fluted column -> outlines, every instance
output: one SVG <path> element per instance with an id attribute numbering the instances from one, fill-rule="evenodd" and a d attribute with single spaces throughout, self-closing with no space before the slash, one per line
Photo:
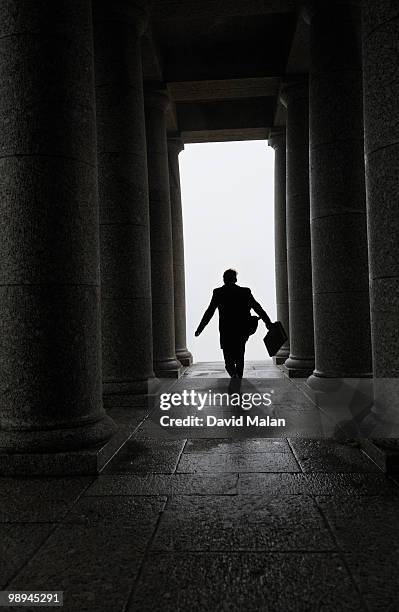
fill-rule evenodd
<path id="1" fill-rule="evenodd" d="M 312 373 L 314 366 L 314 344 L 313 321 L 311 252 L 310 231 L 309 170 L 309 147 L 308 124 L 309 109 L 308 86 L 307 80 L 303 79 L 286 84 L 282 92 L 282 100 L 287 109 L 286 139 L 287 171 L 286 212 L 287 234 L 287 262 L 288 278 L 290 355 L 285 364 L 289 377 L 305 377 Z"/>
<path id="2" fill-rule="evenodd" d="M 103 411 L 101 393 L 101 349 L 99 269 L 98 208 L 91 5 L 88 0 L 59 0 L 54 5 L 43 0 L 36 0 L 34 4 L 17 0 L 0 0 L 0 181 L 1 187 L 0 265 L 0 449 L 16 454 L 22 470 L 21 454 L 35 452 L 32 468 L 41 453 L 80 450 L 107 440 L 114 430 L 113 422 Z M 28 472 L 31 468 L 29 461 L 24 464 Z"/>
<path id="3" fill-rule="evenodd" d="M 363 72 L 367 205 L 370 273 L 371 323 L 373 362 L 373 370 L 377 385 L 376 403 L 381 410 L 392 414 L 396 423 L 399 406 L 398 381 L 399 375 L 399 345 L 398 332 L 399 310 L 399 223 L 398 204 L 399 182 L 399 82 L 397 77 L 399 58 L 398 44 L 399 32 L 399 8 L 394 2 L 376 1 L 363 3 Z"/>
<path id="4" fill-rule="evenodd" d="M 134 402 L 138 394 L 146 393 L 153 380 L 152 346 L 150 235 L 145 122 L 140 39 L 147 21 L 145 2 L 122 0 L 116 3 L 105 0 L 97 0 L 93 4 L 94 26 L 99 180 L 102 312 L 102 331 L 104 399 L 107 405 L 128 405 Z"/>
<path id="5" fill-rule="evenodd" d="M 313 283 L 313 301 L 315 328 L 315 370 L 308 383 L 314 386 L 324 383 L 319 378 L 370 377 L 372 372 L 370 328 L 366 213 L 364 163 L 361 51 L 359 38 L 360 12 L 356 4 L 345 0 L 336 0 L 325 4 L 312 2 L 307 13 L 310 27 L 310 131 L 311 220 Z"/>
<path id="6" fill-rule="evenodd" d="M 179 137 L 174 137 L 170 136 L 168 139 L 168 153 L 171 208 L 174 282 L 174 310 L 175 332 L 175 340 L 176 354 L 177 358 L 183 366 L 190 366 L 193 360 L 192 356 L 186 345 L 186 318 L 185 283 L 184 240 L 180 179 L 178 155 L 184 148 L 183 140 Z"/>
<path id="7" fill-rule="evenodd" d="M 286 213 L 286 137 L 285 128 L 276 128 L 271 131 L 269 138 L 268 143 L 275 150 L 274 171 L 274 220 L 275 242 L 275 271 L 276 293 L 277 318 L 283 325 L 288 335 L 289 332 L 289 315 L 288 292 L 287 261 Z M 283 364 L 289 356 L 289 339 L 278 352 L 274 360 L 276 364 Z"/>
<path id="8" fill-rule="evenodd" d="M 147 88 L 145 99 L 148 169 L 150 216 L 152 296 L 153 344 L 154 362 L 154 369 L 157 376 L 164 377 L 177 377 L 181 374 L 182 368 L 181 363 L 176 359 L 175 342 L 174 293 L 172 229 L 167 140 L 166 125 L 166 112 L 169 106 L 169 99 L 165 90 L 161 89 Z"/>

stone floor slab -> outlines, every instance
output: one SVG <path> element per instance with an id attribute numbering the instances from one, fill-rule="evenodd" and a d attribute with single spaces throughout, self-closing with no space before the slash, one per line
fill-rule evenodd
<path id="1" fill-rule="evenodd" d="M 45 478 L 0 478 L 0 499 L 13 497 L 14 498 L 24 496 L 28 503 L 33 502 L 39 497 L 44 497 L 48 499 L 54 499 L 67 501 L 76 499 L 93 480 L 94 477 Z"/>
<path id="2" fill-rule="evenodd" d="M 73 503 L 72 501 L 67 502 L 63 500 L 58 500 L 42 498 L 38 498 L 27 503 L 23 497 L 17 498 L 5 498 L 0 501 L 0 523 L 54 523 L 61 522 L 68 512 Z"/>
<path id="3" fill-rule="evenodd" d="M 233 474 L 213 475 L 178 474 L 169 475 L 159 474 L 141 475 L 101 475 L 93 484 L 88 491 L 89 496 L 101 495 L 99 496 L 132 495 L 139 496 L 164 495 L 168 496 L 173 495 L 237 495 L 237 484 L 238 476 Z"/>
<path id="4" fill-rule="evenodd" d="M 155 414 L 154 418 L 150 417 L 146 422 L 133 433 L 132 440 L 145 440 L 149 439 L 158 440 L 183 440 L 191 438 L 196 439 L 234 438 L 238 439 L 247 438 L 252 438 L 254 432 L 252 428 L 242 427 L 237 428 L 216 426 L 190 427 L 164 427 L 159 424 L 159 414 Z M 232 413 L 231 411 L 217 410 L 214 408 L 205 408 L 200 413 L 195 409 L 188 409 L 182 414 L 172 416 L 180 418 L 190 415 L 205 418 L 209 414 L 215 415 L 219 418 L 231 418 L 233 413 L 237 416 L 243 412 Z M 265 436 L 270 435 L 267 430 Z M 279 436 L 278 431 L 275 436 Z"/>
<path id="5" fill-rule="evenodd" d="M 90 526 L 98 524 L 103 524 L 107 529 L 109 525 L 117 527 L 119 525 L 121 530 L 125 528 L 136 529 L 138 538 L 147 537 L 146 533 L 156 521 L 165 504 L 166 498 L 161 496 L 157 497 L 107 496 L 103 497 L 95 496 L 86 496 L 81 499 L 73 508 L 64 519 L 65 524 L 78 524 Z"/>
<path id="6" fill-rule="evenodd" d="M 200 473 L 207 474 L 215 473 L 278 472 L 301 472 L 294 457 L 287 453 L 280 453 L 276 452 L 268 453 L 233 453 L 215 454 L 211 456 L 207 456 L 200 452 L 197 453 L 193 452 L 188 454 L 183 454 L 180 460 L 177 471 L 179 473 Z"/>
<path id="7" fill-rule="evenodd" d="M 231 428 L 206 430 L 202 439 L 190 439 L 190 427 L 180 430 L 181 439 L 169 438 L 159 439 L 159 428 L 154 427 L 159 407 L 147 418 L 148 408 L 113 408 L 108 412 L 131 437 L 98 478 L 0 479 L 0 545 L 5 552 L 0 559 L 0 584 L 1 588 L 65 590 L 65 612 L 144 612 L 148 610 L 210 612 L 340 612 L 362 611 L 373 612 L 399 612 L 396 577 L 399 570 L 399 488 L 393 480 L 387 479 L 354 443 L 339 443 L 332 440 L 300 439 L 300 427 L 291 439 L 252 437 L 254 432 L 231 432 Z M 318 411 L 309 407 L 304 380 L 289 380 L 280 369 L 266 361 L 248 362 L 242 389 L 255 392 L 270 385 L 275 390 L 274 412 L 287 412 L 302 420 L 317 418 Z M 180 380 L 168 380 L 163 388 L 169 393 L 186 388 L 227 390 L 229 382 L 221 362 L 191 367 Z"/>
<path id="8" fill-rule="evenodd" d="M 0 478 L 0 523 L 50 523 L 60 522 L 73 504 L 89 485 L 93 479 L 89 478 L 57 478 L 29 479 L 25 478 L 15 479 Z"/>
<path id="9" fill-rule="evenodd" d="M 310 399 L 300 392 L 294 389 L 282 387 L 280 388 L 276 387 L 273 394 L 272 398 L 273 406 L 277 405 L 285 407 L 287 409 L 304 409 L 315 410 L 315 404 L 310 401 Z"/>
<path id="10" fill-rule="evenodd" d="M 310 489 L 309 484 L 304 474 L 300 473 L 240 473 L 237 486 L 239 495 L 277 495 L 275 496 L 287 495 L 310 494 Z"/>
<path id="11" fill-rule="evenodd" d="M 314 501 L 308 496 L 277 497 L 273 495 L 254 495 L 250 496 L 177 496 L 170 498 L 162 515 L 152 549 L 165 552 L 184 551 L 247 551 L 334 550 L 336 546 Z"/>
<path id="12" fill-rule="evenodd" d="M 290 391 L 299 395 L 304 395 L 301 391 L 279 373 L 268 371 L 266 376 L 253 376 L 257 373 L 252 370 L 252 377 L 244 378 L 241 380 L 233 380 L 226 375 L 212 376 L 205 376 L 201 375 L 190 377 L 183 377 L 175 381 L 174 386 L 167 390 L 170 394 L 184 390 L 194 390 L 203 393 L 204 400 L 212 396 L 205 393 L 233 393 L 264 392 L 268 392 L 274 389 L 280 389 Z"/>
<path id="13" fill-rule="evenodd" d="M 320 440 L 290 438 L 290 442 L 296 457 L 301 467 L 304 472 L 360 472 L 381 473 L 381 470 L 356 446 L 340 443 L 332 439 Z"/>
<path id="14" fill-rule="evenodd" d="M 247 440 L 222 439 L 222 440 L 215 439 L 209 440 L 188 440 L 184 450 L 184 455 L 194 453 L 202 453 L 204 457 L 212 457 L 216 455 L 227 454 L 242 454 L 246 453 L 250 454 L 257 453 L 292 453 L 289 444 L 285 438 L 272 439 L 268 438 L 252 438 Z"/>
<path id="15" fill-rule="evenodd" d="M 287 406 L 277 405 L 273 407 L 273 412 L 272 416 L 275 418 L 285 418 L 285 426 L 283 430 L 284 434 L 290 439 L 314 439 L 318 440 L 329 439 L 335 436 L 337 426 L 333 419 L 327 415 L 314 408 L 303 406 Z"/>
<path id="16" fill-rule="evenodd" d="M 266 473 L 262 474 L 240 474 L 238 482 L 238 493 L 243 495 L 264 493 L 269 494 L 283 495 L 300 494 L 342 496 L 340 495 L 350 496 L 399 495 L 399 487 L 383 475 L 362 473 L 323 473 L 285 474 Z"/>
<path id="17" fill-rule="evenodd" d="M 244 378 L 252 379 L 252 378 L 256 379 L 277 378 L 284 378 L 285 376 L 283 372 L 279 372 L 275 371 L 271 368 L 266 368 L 262 369 L 257 369 L 252 372 L 250 371 L 244 373 Z"/>
<path id="18" fill-rule="evenodd" d="M 316 497 L 317 502 L 325 517 L 341 549 L 349 552 L 362 551 L 370 554 L 395 551 L 399 555 L 399 496 L 372 496 L 354 498 Z"/>
<path id="19" fill-rule="evenodd" d="M 39 548 L 49 535 L 55 526 L 51 524 L 33 525 L 20 524 L 18 525 L 0 525 L 0 548 L 2 553 L 0 556 L 0 588 L 4 589 L 8 583 L 14 576 L 29 560 Z"/>
<path id="20" fill-rule="evenodd" d="M 185 378 L 189 379 L 202 378 L 200 379 L 211 378 L 215 379 L 218 378 L 223 379 L 227 379 L 228 375 L 224 369 L 216 370 L 211 369 L 208 373 L 206 370 L 199 369 L 186 374 Z"/>
<path id="21" fill-rule="evenodd" d="M 340 557 L 335 554 L 271 554 L 172 554 L 153 554 L 147 559 L 135 593 L 130 600 L 127 612 L 174 612 L 178 610 L 246 612 L 359 612 L 365 609 Z M 151 586 L 156 583 L 158 587 L 155 591 Z"/>
<path id="22" fill-rule="evenodd" d="M 399 552 L 396 546 L 390 550 L 373 550 L 372 555 L 368 552 L 362 553 L 358 551 L 355 553 L 345 553 L 345 559 L 348 567 L 357 585 L 370 612 L 395 612 L 399 609 L 398 586 L 397 576 L 399 575 Z"/>
<path id="23" fill-rule="evenodd" d="M 137 528 L 131 530 L 117 526 L 98 525 L 89 527 L 77 525 L 60 526 L 39 551 L 13 580 L 8 588 L 18 590 L 64 590 L 64 605 L 63 610 L 71 612 L 122 612 L 126 603 L 143 559 L 146 538 L 137 539 Z M 33 612 L 39 608 L 32 608 Z"/>
<path id="24" fill-rule="evenodd" d="M 174 473 L 181 453 L 186 441 L 152 440 L 143 440 L 131 439 L 126 443 L 118 454 L 106 467 L 103 472 L 117 474 L 128 473 L 137 474 L 160 473 Z"/>
<path id="25" fill-rule="evenodd" d="M 223 438 L 232 438 L 232 432 L 230 427 L 191 427 L 186 428 L 182 427 L 176 428 L 163 428 L 155 423 L 152 424 L 140 429 L 137 433 L 134 434 L 134 439 L 139 440 L 171 440 L 180 441 L 190 438 L 194 439 Z M 237 431 L 236 437 L 242 439 L 246 435 Z"/>

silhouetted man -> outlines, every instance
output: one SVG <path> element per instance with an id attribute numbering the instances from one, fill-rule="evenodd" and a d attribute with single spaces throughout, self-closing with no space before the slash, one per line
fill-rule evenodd
<path id="1" fill-rule="evenodd" d="M 224 272 L 223 276 L 224 286 L 214 289 L 211 301 L 194 335 L 199 336 L 212 317 L 216 309 L 219 308 L 219 321 L 220 343 L 224 356 L 226 370 L 232 378 L 243 378 L 245 345 L 251 332 L 251 310 L 252 308 L 265 323 L 267 328 L 271 327 L 271 322 L 267 314 L 253 296 L 249 288 L 237 286 L 237 274 L 235 270 L 229 269 Z"/>

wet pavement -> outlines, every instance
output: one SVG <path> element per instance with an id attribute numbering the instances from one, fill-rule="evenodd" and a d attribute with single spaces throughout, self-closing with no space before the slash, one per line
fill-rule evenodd
<path id="1" fill-rule="evenodd" d="M 228 437 L 228 428 L 191 438 L 183 427 L 180 434 L 161 436 L 150 407 L 136 408 L 115 408 L 109 411 L 121 427 L 128 428 L 132 436 L 98 477 L 76 477 L 36 479 L 0 479 L 0 535 L 3 554 L 0 559 L 0 585 L 3 590 L 64 590 L 64 610 L 97 612 L 254 611 L 282 612 L 399 611 L 398 585 L 399 555 L 399 488 L 394 479 L 386 477 L 354 441 L 297 437 Z M 305 393 L 304 381 L 287 379 L 280 369 L 268 362 L 249 362 L 245 374 L 247 380 L 277 379 L 282 406 L 306 415 L 314 414 L 314 405 Z M 226 378 L 222 363 L 196 364 L 186 371 L 184 384 L 195 384 L 195 380 Z"/>

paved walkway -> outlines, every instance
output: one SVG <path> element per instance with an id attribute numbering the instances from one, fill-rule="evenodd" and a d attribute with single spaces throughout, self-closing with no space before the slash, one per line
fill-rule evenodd
<path id="1" fill-rule="evenodd" d="M 398 587 L 399 555 L 399 488 L 393 480 L 386 478 L 356 445 L 300 438 L 252 438 L 200 437 L 193 439 L 170 437 L 154 438 L 154 421 L 148 408 L 130 410 L 113 408 L 111 415 L 133 435 L 98 478 L 77 478 L 14 480 L 0 479 L 0 530 L 1 536 L 0 581 L 2 590 L 64 590 L 64 611 L 89 612 L 263 611 L 282 612 L 399 611 Z M 303 393 L 303 381 L 290 381 L 272 364 L 249 363 L 245 375 L 250 379 L 277 378 L 287 407 L 306 413 L 314 408 Z M 219 379 L 225 376 L 221 363 L 196 364 L 186 372 L 186 383 L 204 378 Z"/>

